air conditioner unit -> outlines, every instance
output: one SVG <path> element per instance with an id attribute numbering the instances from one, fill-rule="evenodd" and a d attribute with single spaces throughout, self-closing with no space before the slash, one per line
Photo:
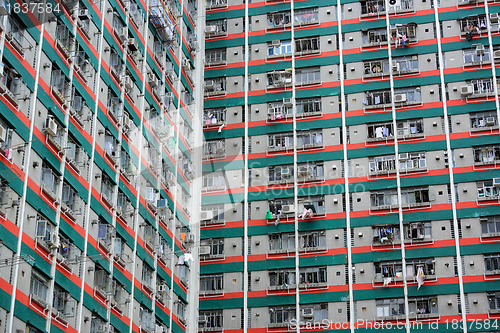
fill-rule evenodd
<path id="1" fill-rule="evenodd" d="M 298 169 L 298 175 L 301 176 L 308 176 L 309 174 L 309 167 L 305 166 L 299 166 Z"/>
<path id="2" fill-rule="evenodd" d="M 198 322 L 201 323 L 206 323 L 207 321 L 207 316 L 201 315 L 203 316 L 199 316 Z"/>
<path id="3" fill-rule="evenodd" d="M 399 158 L 400 160 L 404 160 L 408 159 L 408 155 L 409 157 L 408 153 L 401 153 L 399 154 Z"/>
<path id="4" fill-rule="evenodd" d="M 118 37 L 121 43 L 125 43 L 127 41 L 128 37 L 128 29 L 127 27 L 123 27 L 122 29 L 118 31 Z"/>
<path id="5" fill-rule="evenodd" d="M 294 213 L 295 211 L 294 205 L 283 205 L 282 208 L 282 213 L 286 214 L 289 213 Z"/>
<path id="6" fill-rule="evenodd" d="M 124 128 L 129 129 L 131 128 L 132 121 L 127 113 L 123 113 L 122 120 L 122 124 Z"/>
<path id="7" fill-rule="evenodd" d="M 157 286 L 157 291 L 159 292 L 163 292 L 167 291 L 167 285 L 165 284 L 161 284 Z"/>
<path id="8" fill-rule="evenodd" d="M 293 105 L 292 100 L 292 98 L 283 98 L 283 102 L 284 106 L 289 107 L 291 107 Z"/>
<path id="9" fill-rule="evenodd" d="M 271 44 L 273 45 L 271 46 L 277 47 L 281 45 L 281 44 L 280 40 L 273 40 Z"/>
<path id="10" fill-rule="evenodd" d="M 473 93 L 473 89 L 472 86 L 468 85 L 464 86 L 461 86 L 460 89 L 461 95 L 471 95 Z"/>
<path id="11" fill-rule="evenodd" d="M 211 251 L 211 247 L 209 246 L 201 246 L 199 251 L 199 255 L 202 256 L 206 255 L 210 255 Z"/>
<path id="12" fill-rule="evenodd" d="M 406 94 L 395 94 L 394 98 L 394 102 L 396 103 L 401 102 L 405 102 L 407 101 L 407 97 Z"/>
<path id="13" fill-rule="evenodd" d="M 86 19 L 90 20 L 91 18 L 90 14 L 88 9 L 80 9 L 78 13 L 78 17 L 82 20 L 86 20 Z"/>
<path id="14" fill-rule="evenodd" d="M 131 51 L 137 51 L 138 49 L 138 43 L 136 39 L 134 38 L 129 38 L 128 41 L 128 46 Z"/>
<path id="15" fill-rule="evenodd" d="M 495 50 L 493 54 L 494 54 L 494 58 L 496 59 L 500 58 L 500 50 Z"/>
<path id="16" fill-rule="evenodd" d="M 500 186 L 500 178 L 493 178 L 493 186 Z"/>
<path id="17" fill-rule="evenodd" d="M 48 244 L 51 248 L 58 248 L 59 246 L 59 237 L 56 233 L 52 233 L 50 237 L 50 241 L 49 239 Z"/>
<path id="18" fill-rule="evenodd" d="M 288 168 L 283 168 L 281 171 L 281 175 L 284 177 L 290 177 L 291 175 L 291 170 Z"/>
<path id="19" fill-rule="evenodd" d="M 185 58 L 183 58 L 182 61 L 182 66 L 185 70 L 189 70 L 191 66 L 190 67 L 190 63 L 189 59 Z"/>
<path id="20" fill-rule="evenodd" d="M 56 121 L 51 117 L 50 117 L 47 119 L 45 131 L 46 130 L 50 135 L 56 135 L 58 131 L 58 127 Z"/>
<path id="21" fill-rule="evenodd" d="M 314 309 L 312 308 L 305 308 L 300 312 L 302 312 L 302 316 L 305 318 L 313 318 L 314 314 Z"/>
<path id="22" fill-rule="evenodd" d="M 203 221 L 205 221 L 213 219 L 214 216 L 213 211 L 202 211 L 201 214 L 201 218 L 199 218 Z"/>
<path id="23" fill-rule="evenodd" d="M 214 87 L 214 81 L 212 80 L 209 80 L 205 81 L 205 88 L 209 89 L 213 89 Z"/>
<path id="24" fill-rule="evenodd" d="M 6 142 L 7 138 L 7 129 L 6 129 L 2 126 L 0 124 L 0 142 L 2 143 Z"/>
<path id="25" fill-rule="evenodd" d="M 486 120 L 486 124 L 489 126 L 494 126 L 495 122 L 495 118 L 493 117 L 487 117 Z"/>
<path id="26" fill-rule="evenodd" d="M 212 34 L 216 32 L 217 31 L 216 26 L 210 25 L 209 25 L 205 27 L 205 33 L 208 34 Z"/>
<path id="27" fill-rule="evenodd" d="M 498 22 L 498 13 L 490 13 L 489 15 L 490 17 L 490 21 L 492 22 L 496 22 L 494 23 Z"/>

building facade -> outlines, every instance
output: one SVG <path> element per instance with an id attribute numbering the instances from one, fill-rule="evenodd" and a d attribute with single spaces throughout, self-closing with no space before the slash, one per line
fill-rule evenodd
<path id="1" fill-rule="evenodd" d="M 368 330 L 382 323 L 408 326 L 406 331 L 498 331 L 500 234 L 499 178 L 498 85 L 496 66 L 500 60 L 498 2 L 466 0 L 282 1 L 209 0 L 206 5 L 204 97 L 203 126 L 204 130 L 200 262 L 199 331 L 272 332 L 335 330 Z M 467 321 L 469 325 L 451 325 Z"/>
<path id="2" fill-rule="evenodd" d="M 197 238 L 198 214 L 200 195 L 195 191 L 198 160 L 193 147 L 201 145 L 201 88 L 193 83 L 202 78 L 202 59 L 197 56 L 203 38 L 197 39 L 204 28 L 198 24 L 198 12 L 194 1 L 87 1 L 35 2 L 3 1 L 0 10 L 1 33 L 0 46 L 0 184 L 0 267 L 0 332 L 187 332 L 197 317 L 197 283 L 198 267 L 191 252 Z"/>

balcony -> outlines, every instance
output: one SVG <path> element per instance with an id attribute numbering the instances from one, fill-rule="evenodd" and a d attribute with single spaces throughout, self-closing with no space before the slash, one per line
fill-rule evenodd
<path id="1" fill-rule="evenodd" d="M 422 105 L 422 100 L 420 91 L 419 87 L 412 89 L 405 89 L 403 90 L 399 89 L 394 92 L 394 99 L 392 99 L 390 90 L 384 91 L 378 91 L 366 92 L 363 101 L 364 109 L 367 110 L 379 109 L 392 108 L 392 102 L 394 102 L 395 107 L 405 107 L 418 105 Z"/>
<path id="2" fill-rule="evenodd" d="M 208 21 L 206 22 L 205 31 L 205 36 L 207 39 L 212 38 L 223 37 L 228 35 L 227 30 L 227 20 L 225 19 L 223 20 L 212 21 Z"/>
<path id="3" fill-rule="evenodd" d="M 492 166 L 496 167 L 496 166 L 500 165 L 500 146 L 490 146 L 486 147 L 477 147 L 473 148 L 474 160 L 474 166 Z"/>
<path id="4" fill-rule="evenodd" d="M 403 232 L 405 244 L 409 244 L 427 242 L 432 241 L 432 226 L 430 222 L 415 222 L 404 224 Z M 372 246 L 393 246 L 397 244 L 401 244 L 400 235 L 400 228 L 398 224 L 394 224 L 390 225 L 383 225 L 373 226 L 373 235 Z"/>
<path id="5" fill-rule="evenodd" d="M 460 91 L 462 98 L 465 98 L 467 102 L 471 99 L 485 98 L 488 99 L 495 96 L 494 84 L 492 78 L 487 78 L 485 79 L 471 80 L 464 86 L 460 86 Z M 496 84 L 498 89 L 499 83 L 498 79 Z"/>
<path id="6" fill-rule="evenodd" d="M 477 198 L 478 202 L 485 201 L 500 200 L 500 178 L 493 178 L 493 180 L 489 181 L 480 182 L 476 185 L 478 186 L 477 193 Z"/>
<path id="7" fill-rule="evenodd" d="M 286 69 L 288 70 L 279 71 L 275 71 L 268 73 L 267 74 L 267 89 L 274 89 L 291 87 L 292 85 L 292 69 Z"/>

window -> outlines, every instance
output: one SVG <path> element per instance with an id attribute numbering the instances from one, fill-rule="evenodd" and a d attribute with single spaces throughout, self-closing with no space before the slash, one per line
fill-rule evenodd
<path id="1" fill-rule="evenodd" d="M 203 292 L 218 292 L 223 290 L 223 274 L 218 274 L 214 275 L 201 275 L 200 278 L 200 291 Z"/>
<path id="2" fill-rule="evenodd" d="M 275 45 L 274 42 L 268 46 L 268 55 L 271 56 L 287 55 L 291 54 L 292 50 L 291 40 L 287 40 L 283 41 L 279 41 L 279 45 Z"/>
<path id="3" fill-rule="evenodd" d="M 470 114 L 470 125 L 471 129 L 479 129 L 479 130 L 495 126 L 498 126 L 498 121 L 496 111 L 490 111 L 488 112 L 481 112 Z"/>
<path id="4" fill-rule="evenodd" d="M 296 101 L 296 105 L 297 115 L 304 115 L 321 113 L 322 111 L 321 102 L 321 98 L 308 98 L 304 99 L 299 99 Z"/>
<path id="5" fill-rule="evenodd" d="M 487 31 L 487 25 L 486 27 L 487 22 L 485 14 L 480 14 L 478 15 L 470 15 L 464 18 L 459 19 L 460 27 L 460 31 L 464 34 L 468 33 L 475 34 L 479 34 Z M 491 30 L 498 31 L 499 27 L 498 20 L 494 23 L 491 19 Z"/>
<path id="6" fill-rule="evenodd" d="M 117 213 L 123 217 L 126 217 L 126 214 L 132 212 L 133 208 L 129 210 L 129 207 L 131 207 L 131 202 L 130 200 L 124 192 L 120 189 L 118 190 L 117 203 Z"/>
<path id="7" fill-rule="evenodd" d="M 54 200 L 55 200 L 58 186 L 60 181 L 59 178 L 52 169 L 48 165 L 44 164 L 42 167 L 42 189 Z"/>
<path id="8" fill-rule="evenodd" d="M 210 220 L 217 221 L 224 221 L 224 206 L 223 204 L 219 204 L 217 205 L 203 206 L 202 209 L 203 212 L 212 212 L 212 214 L 213 218 Z"/>
<path id="9" fill-rule="evenodd" d="M 292 320 L 296 318 L 295 313 L 296 315 L 296 311 L 295 307 L 289 306 L 285 306 L 287 307 L 270 307 L 269 309 L 270 323 L 273 324 L 287 324 Z"/>
<path id="10" fill-rule="evenodd" d="M 69 79 L 66 76 L 55 64 L 52 67 L 51 79 L 51 83 L 52 91 L 59 101 L 63 104 L 65 104 L 67 99 L 71 96 L 71 88 Z"/>
<path id="11" fill-rule="evenodd" d="M 74 189 L 65 181 L 63 184 L 62 199 L 62 203 L 73 212 L 76 213 L 80 213 L 78 204 L 79 202 L 79 197 Z"/>
<path id="12" fill-rule="evenodd" d="M 425 153 L 403 153 L 399 155 L 399 161 L 400 171 L 409 171 L 417 169 L 426 168 L 426 162 Z M 391 172 L 396 172 L 396 165 L 395 156 L 391 155 L 389 156 L 383 156 L 372 158 L 369 163 L 370 169 L 370 173 L 375 174 Z"/>
<path id="13" fill-rule="evenodd" d="M 387 43 L 387 32 L 386 28 L 381 28 L 377 29 L 374 29 L 366 31 L 363 32 L 362 37 L 362 42 L 363 46 L 371 46 L 377 44 Z"/>
<path id="14" fill-rule="evenodd" d="M 208 37 L 210 37 L 223 36 L 227 34 L 227 20 L 225 19 L 220 19 L 222 20 L 217 20 L 207 21 L 206 24 L 205 30 L 207 38 Z"/>
<path id="15" fill-rule="evenodd" d="M 9 41 L 14 48 L 22 55 L 24 55 L 23 45 L 24 39 L 24 33 L 25 29 L 20 21 L 16 17 L 12 15 L 8 15 L 6 30 L 7 31 L 6 36 L 7 41 Z"/>
<path id="16" fill-rule="evenodd" d="M 121 117 L 123 112 L 122 109 L 122 104 L 120 98 L 117 96 L 115 94 L 111 89 L 108 89 L 108 96 L 107 105 L 108 113 L 114 118 L 115 122 L 119 123 L 119 117 Z"/>
<path id="17" fill-rule="evenodd" d="M 311 67 L 309 68 L 302 68 L 296 69 L 296 74 L 295 76 L 296 80 L 296 84 L 301 85 L 316 83 L 317 83 L 321 82 L 321 78 L 320 67 Z"/>
<path id="18" fill-rule="evenodd" d="M 403 278 L 403 267 L 401 261 L 396 261 L 394 262 L 378 262 L 374 263 L 375 275 L 375 279 L 398 278 Z M 406 261 L 406 271 L 407 279 L 416 279 L 419 267 L 422 267 L 424 274 L 424 276 L 433 275 L 435 274 L 435 259 L 418 259 L 420 260 Z"/>
<path id="19" fill-rule="evenodd" d="M 499 195 L 499 189 L 498 185 L 493 185 L 493 181 L 491 179 L 490 181 L 486 181 L 480 182 L 477 183 L 478 191 L 478 198 L 481 199 L 485 199 L 487 200 L 492 199 L 496 199 Z"/>
<path id="20" fill-rule="evenodd" d="M 223 326 L 223 314 L 222 310 L 212 310 L 206 311 L 200 311 L 199 326 L 199 328 L 222 328 Z"/>
<path id="21" fill-rule="evenodd" d="M 405 207 L 424 205 L 429 204 L 430 200 L 429 195 L 429 189 L 424 188 L 410 189 L 406 189 L 402 188 L 401 191 L 401 195 L 402 205 Z M 375 207 L 382 207 L 384 206 L 397 207 L 397 190 L 387 190 L 380 193 L 372 193 L 371 196 L 372 209 Z"/>
<path id="22" fill-rule="evenodd" d="M 302 249 L 325 247 L 326 245 L 326 237 L 324 229 L 323 231 L 319 231 L 300 233 L 299 236 L 299 247 Z"/>
<path id="23" fill-rule="evenodd" d="M 114 188 L 114 184 L 112 182 L 110 177 L 106 175 L 102 174 L 101 190 L 102 198 L 106 200 L 109 205 L 112 205 L 113 201 Z"/>
<path id="24" fill-rule="evenodd" d="M 293 109 L 292 105 L 286 105 L 282 102 L 270 102 L 272 103 L 268 103 L 268 119 L 271 120 L 278 120 L 285 119 L 292 116 Z"/>
<path id="25" fill-rule="evenodd" d="M 367 17 L 384 14 L 385 10 L 385 1 L 377 0 L 372 1 L 361 1 L 361 9 L 362 17 Z M 403 1 L 399 1 L 394 4 L 389 6 L 389 12 L 399 12 L 413 10 L 413 0 L 404 0 Z"/>
<path id="26" fill-rule="evenodd" d="M 319 21 L 318 8 L 307 8 L 303 9 L 299 9 L 295 10 L 294 15 L 294 24 L 297 25 L 301 25 L 315 23 Z"/>
<path id="27" fill-rule="evenodd" d="M 223 7 L 227 7 L 227 0 L 207 0 L 207 1 L 206 5 L 207 9 L 213 9 Z"/>
<path id="28" fill-rule="evenodd" d="M 267 74 L 267 84 L 268 88 L 281 88 L 292 85 L 292 70 L 290 69 L 288 70 L 277 71 L 269 72 Z"/>
<path id="29" fill-rule="evenodd" d="M 111 72 L 115 77 L 118 80 L 120 80 L 120 76 L 123 74 L 124 68 L 124 64 L 122 59 L 116 51 L 112 49 L 110 53 L 110 68 Z"/>
<path id="30" fill-rule="evenodd" d="M 405 316 L 405 308 L 404 299 L 399 299 L 390 299 L 376 300 L 376 309 L 377 317 L 380 318 L 392 316 Z"/>
<path id="31" fill-rule="evenodd" d="M 423 298 L 409 299 L 408 302 L 409 311 L 409 315 L 415 315 L 419 318 L 419 315 L 432 314 L 438 314 L 438 309 L 437 298 L 432 297 L 430 298 Z"/>
<path id="32" fill-rule="evenodd" d="M 1 90 L 8 90 L 7 95 L 10 101 L 15 103 L 17 105 L 17 96 L 21 94 L 24 87 L 24 85 L 19 72 L 12 66 L 4 60 L 0 66 L 0 87 L 4 89 Z"/>
<path id="33" fill-rule="evenodd" d="M 322 266 L 318 267 L 314 267 L 300 268 L 300 284 L 306 284 L 306 286 L 312 284 L 327 283 L 327 270 L 326 266 Z"/>
<path id="34" fill-rule="evenodd" d="M 222 172 L 215 172 L 213 173 L 205 174 L 203 177 L 203 190 L 208 191 L 225 189 L 226 187 L 224 175 Z"/>
<path id="35" fill-rule="evenodd" d="M 143 227 L 144 231 L 143 232 L 143 239 L 146 244 L 150 246 L 148 247 L 154 247 L 154 246 L 156 242 L 156 231 L 153 226 L 149 225 L 147 225 Z"/>
<path id="36" fill-rule="evenodd" d="M 103 245 L 109 248 L 111 245 L 112 241 L 112 237 L 114 233 L 114 231 L 113 226 L 109 224 L 105 221 L 104 220 L 100 220 L 98 224 L 98 231 L 97 238 L 99 242 L 99 244 Z"/>
<path id="37" fill-rule="evenodd" d="M 55 226 L 47 220 L 41 216 L 39 215 L 37 216 L 36 225 L 36 236 L 37 240 L 40 240 L 47 244 L 52 242 L 52 236 Z"/>
<path id="38" fill-rule="evenodd" d="M 315 53 L 320 51 L 320 38 L 318 37 L 309 37 L 307 38 L 301 38 L 296 40 L 295 43 L 295 51 L 302 55 L 307 54 Z"/>
<path id="39" fill-rule="evenodd" d="M 279 216 L 287 214 L 293 214 L 294 212 L 293 206 L 294 202 L 293 198 L 285 198 L 281 199 L 277 199 L 271 200 L 269 202 L 269 209 L 271 213 L 275 216 Z M 287 210 L 291 208 L 290 207 L 286 207 L 283 210 L 284 206 L 288 206 L 292 206 L 290 211 Z"/>
<path id="40" fill-rule="evenodd" d="M 31 278 L 30 287 L 30 293 L 34 300 L 41 304 L 42 305 L 46 305 L 48 288 L 48 283 L 47 279 L 43 277 L 40 273 L 33 269 Z"/>
<path id="41" fill-rule="evenodd" d="M 105 329 L 110 327 L 108 323 L 104 320 L 99 317 L 95 314 L 93 314 L 92 317 L 90 331 L 90 333 L 101 333 L 103 332 L 103 328 Z"/>
<path id="42" fill-rule="evenodd" d="M 61 20 L 58 20 L 56 28 L 56 44 L 65 56 L 68 59 L 73 51 L 74 53 L 75 45 L 75 40 L 71 32 Z"/>
<path id="43" fill-rule="evenodd" d="M 297 133 L 297 148 L 301 148 L 322 147 L 323 143 L 323 138 L 321 129 L 318 131 L 302 131 Z M 269 150 L 286 150 L 293 149 L 293 133 L 281 133 L 277 134 L 269 135 L 268 140 L 268 144 Z"/>
<path id="44" fill-rule="evenodd" d="M 474 158 L 474 164 L 476 165 L 480 165 L 495 164 L 499 162 L 500 162 L 500 146 L 489 146 L 487 147 L 475 147 L 473 148 Z"/>
<path id="45" fill-rule="evenodd" d="M 295 248 L 295 238 L 293 233 L 276 233 L 278 234 L 273 234 L 269 235 L 269 249 L 270 251 L 281 250 L 291 250 Z"/>
<path id="46" fill-rule="evenodd" d="M 178 300 L 177 305 L 177 315 L 181 320 L 185 320 L 186 310 L 186 304 L 180 300 Z"/>
<path id="47" fill-rule="evenodd" d="M 226 109 L 224 108 L 218 108 L 216 109 L 205 109 L 203 115 L 204 126 L 217 126 L 222 124 L 226 122 Z"/>
<path id="48" fill-rule="evenodd" d="M 483 62 L 489 62 L 491 59 L 490 50 L 489 46 L 485 46 L 481 44 L 478 44 L 468 49 L 463 50 L 463 56 L 464 64 L 467 65 L 475 65 L 479 64 Z"/>
<path id="49" fill-rule="evenodd" d="M 396 46 L 402 45 L 404 47 L 407 43 L 416 41 L 416 31 L 417 25 L 414 23 L 407 24 L 393 24 L 390 26 L 391 36 L 391 40 L 395 42 Z M 406 38 L 403 37 L 406 36 Z"/>
<path id="50" fill-rule="evenodd" d="M 203 156 L 206 160 L 208 158 L 219 157 L 223 157 L 225 154 L 225 140 L 223 139 L 221 140 L 208 140 L 203 143 Z"/>
<path id="51" fill-rule="evenodd" d="M 225 93 L 226 91 L 226 77 L 218 77 L 220 78 L 205 79 L 204 90 L 206 96 L 214 95 L 216 94 Z"/>
<path id="52" fill-rule="evenodd" d="M 500 216 L 491 216 L 484 219 L 481 219 L 481 227 L 482 235 L 484 236 L 490 234 L 500 233 Z"/>
<path id="53" fill-rule="evenodd" d="M 117 139 L 112 135 L 110 131 L 106 130 L 105 132 L 105 136 L 104 149 L 107 155 L 113 160 L 118 156 L 119 144 Z"/>
<path id="54" fill-rule="evenodd" d="M 306 321 L 312 321 L 316 323 L 321 322 L 328 319 L 328 304 L 326 303 L 322 303 L 320 304 L 315 304 L 301 305 L 301 320 Z"/>
<path id="55" fill-rule="evenodd" d="M 289 165 L 285 166 L 279 166 L 269 167 L 268 171 L 269 177 L 269 183 L 277 183 L 285 181 L 293 182 L 294 176 L 294 174 L 293 165 Z"/>
<path id="56" fill-rule="evenodd" d="M 496 254 L 484 255 L 485 261 L 485 269 L 487 273 L 494 274 L 499 273 L 496 271 L 500 271 L 500 254 Z"/>
<path id="57" fill-rule="evenodd" d="M 281 12 L 279 13 L 271 13 L 267 15 L 267 26 L 270 28 L 276 28 L 283 27 L 290 24 L 291 22 L 291 16 L 290 12 Z"/>
<path id="58" fill-rule="evenodd" d="M 206 50 L 205 55 L 205 63 L 208 65 L 225 64 L 226 62 L 226 48 L 221 48 L 219 49 L 212 49 Z"/>
<path id="59" fill-rule="evenodd" d="M 213 256 L 223 256 L 224 254 L 224 239 L 222 238 L 218 238 L 216 239 L 211 239 L 203 240 L 200 242 L 201 246 L 209 246 L 210 248 L 210 255 Z"/>
<path id="60" fill-rule="evenodd" d="M 491 78 L 483 78 L 485 79 L 480 79 L 468 81 L 467 84 L 468 86 L 472 87 L 472 97 L 479 97 L 487 95 L 491 95 L 494 94 L 494 86 L 493 79 Z M 499 84 L 497 79 L 497 88 Z"/>
<path id="61" fill-rule="evenodd" d="M 413 242 L 414 241 L 424 241 L 432 239 L 432 226 L 430 222 L 415 222 L 413 223 L 404 224 L 403 234 L 405 241 Z M 384 226 L 378 226 L 374 227 L 373 232 L 373 240 L 374 244 L 379 245 L 390 244 L 394 242 L 399 242 L 400 238 L 400 230 L 399 225 L 386 225 Z"/>
<path id="62" fill-rule="evenodd" d="M 271 288 L 273 288 L 282 289 L 280 288 L 286 289 L 292 287 L 294 287 L 296 283 L 295 270 L 293 269 L 283 269 L 285 270 L 270 271 L 269 274 L 269 284 Z"/>
<path id="63" fill-rule="evenodd" d="M 423 119 L 417 119 L 415 120 L 406 120 L 397 122 L 397 131 L 398 137 L 404 138 L 409 137 L 421 136 L 424 132 L 423 123 Z M 368 125 L 368 141 L 376 141 L 394 137 L 392 123 L 380 123 L 378 124 Z"/>
<path id="64" fill-rule="evenodd" d="M 152 330 L 155 328 L 154 317 L 151 311 L 150 312 L 147 308 L 141 307 L 140 308 L 140 326 L 145 328 L 148 329 Z"/>
<path id="65" fill-rule="evenodd" d="M 63 318 L 71 317 L 75 315 L 75 302 L 72 298 L 70 294 L 61 288 L 55 285 L 54 290 L 53 306 Z"/>
<path id="66" fill-rule="evenodd" d="M 153 276 L 154 271 L 146 264 L 143 261 L 142 274 L 142 284 L 151 289 Z"/>
<path id="67" fill-rule="evenodd" d="M 66 237 L 60 233 L 59 236 L 60 242 L 58 250 L 59 255 L 66 261 L 72 262 L 76 260 L 80 252 L 78 248 L 76 246 L 70 239 L 71 238 Z"/>
<path id="68" fill-rule="evenodd" d="M 388 89 L 383 91 L 374 91 L 366 92 L 363 101 L 365 108 L 374 108 L 385 107 L 391 104 L 391 93 Z M 418 86 L 417 88 L 413 88 L 395 89 L 394 94 L 394 103 L 397 103 L 397 107 L 403 104 L 418 104 L 422 102 L 420 89 Z"/>
<path id="69" fill-rule="evenodd" d="M 500 293 L 491 293 L 487 295 L 488 299 L 489 308 L 490 312 L 496 312 L 494 313 L 500 312 Z"/>

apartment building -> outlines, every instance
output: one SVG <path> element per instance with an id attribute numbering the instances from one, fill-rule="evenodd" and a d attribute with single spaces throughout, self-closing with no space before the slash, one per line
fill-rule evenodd
<path id="1" fill-rule="evenodd" d="M 442 331 L 499 331 L 490 324 L 499 319 L 500 191 L 498 71 L 494 70 L 500 61 L 499 30 L 500 4 L 496 1 L 457 0 L 317 1 L 264 0 L 260 1 L 208 0 L 206 4 L 203 132 L 204 136 L 200 258 L 199 332 L 270 332 L 307 331 L 369 329 L 382 322 L 393 324 L 421 324 Z M 452 321 L 474 323 L 451 327 Z"/>
<path id="2" fill-rule="evenodd" d="M 197 329 L 197 287 L 198 265 L 194 262 L 198 223 L 199 191 L 195 191 L 199 160 L 193 149 L 201 144 L 201 86 L 193 83 L 202 78 L 202 59 L 198 56 L 203 40 L 203 21 L 198 19 L 197 3 L 192 1 L 134 0 L 70 1 L 35 3 L 2 0 L 0 10 L 0 226 L 0 331 L 16 333 L 61 332 L 185 332 Z"/>

